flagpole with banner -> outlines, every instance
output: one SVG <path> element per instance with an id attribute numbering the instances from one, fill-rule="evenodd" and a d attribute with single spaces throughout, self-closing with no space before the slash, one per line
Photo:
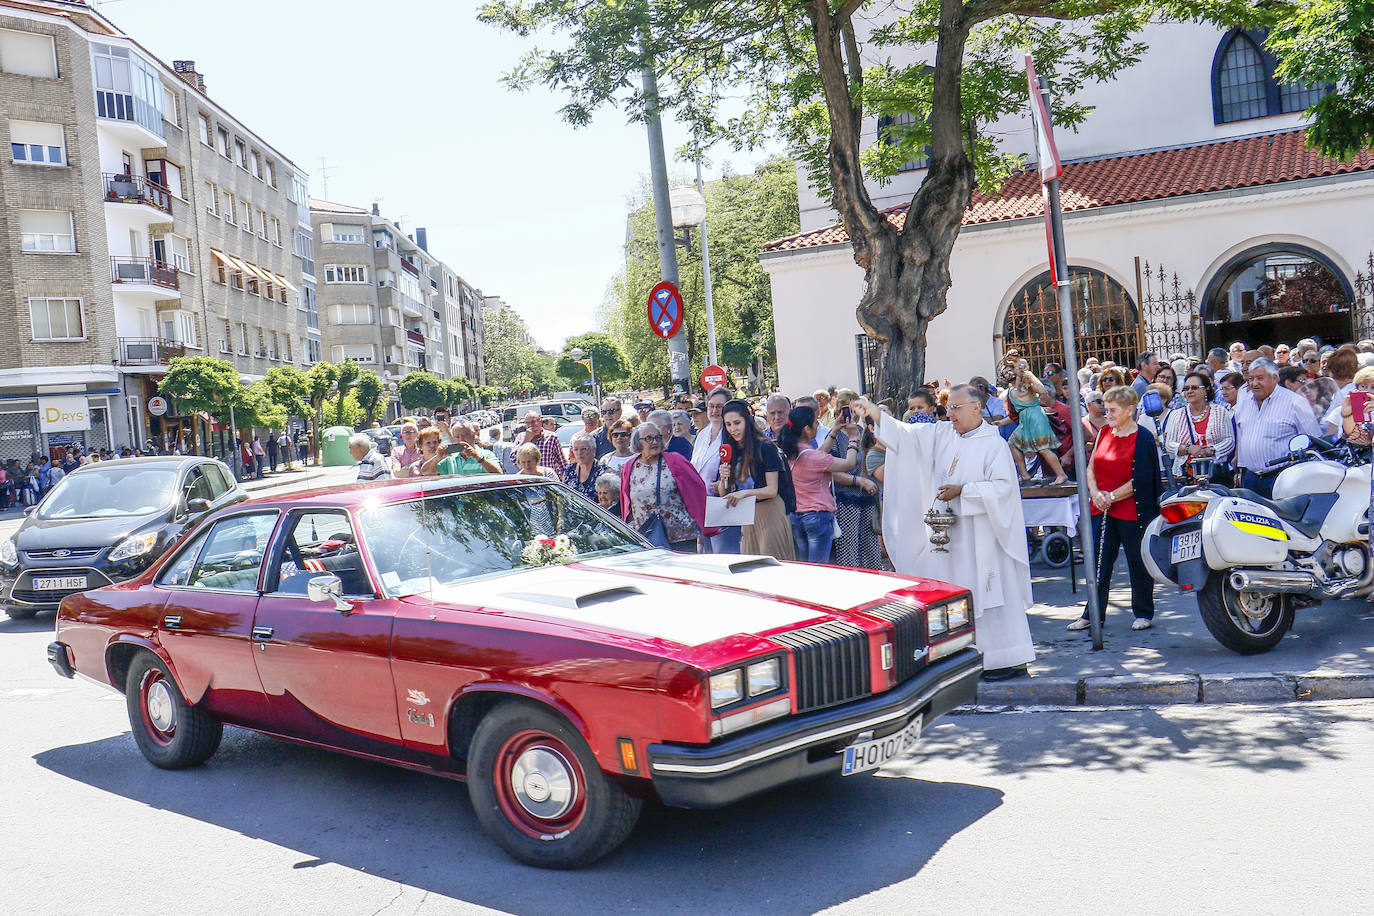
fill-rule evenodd
<path id="1" fill-rule="evenodd" d="M 1075 342 L 1070 271 L 1066 252 L 1059 184 L 1063 168 L 1054 140 L 1050 111 L 1048 81 L 1036 75 L 1031 54 L 1027 51 L 1025 58 L 1032 122 L 1042 183 L 1051 282 L 1056 288 L 1064 350 L 1064 372 L 1071 385 L 1077 383 L 1079 369 Z M 1096 545 L 1092 539 L 1091 508 L 1087 480 L 1087 458 L 1082 421 L 1083 409 L 1077 391 L 1072 391 L 1068 399 L 1071 412 L 1071 428 L 1079 510 L 1078 534 L 1085 567 L 1086 597 L 1092 644 L 1095 651 L 1103 648 L 1102 622 L 1096 587 Z"/>

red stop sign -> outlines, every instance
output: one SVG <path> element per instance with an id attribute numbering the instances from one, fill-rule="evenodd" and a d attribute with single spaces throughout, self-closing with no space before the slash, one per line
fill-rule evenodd
<path id="1" fill-rule="evenodd" d="M 700 379 L 703 390 L 709 393 L 716 388 L 722 387 L 727 384 L 727 377 L 725 371 L 722 367 L 715 365 L 710 365 L 704 369 Z"/>

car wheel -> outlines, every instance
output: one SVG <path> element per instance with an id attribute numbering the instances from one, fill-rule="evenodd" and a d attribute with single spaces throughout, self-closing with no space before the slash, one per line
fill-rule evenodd
<path id="1" fill-rule="evenodd" d="M 10 606 L 5 608 L 5 613 L 11 620 L 21 620 L 33 618 L 38 613 L 38 609 Z"/>
<path id="2" fill-rule="evenodd" d="M 571 868 L 589 864 L 618 847 L 632 830 L 643 804 L 605 776 L 583 737 L 561 716 L 533 704 L 518 701 L 499 704 L 477 725 L 467 761 L 469 790 L 477 818 L 502 848 L 522 863 L 547 868 Z"/>
<path id="3" fill-rule="evenodd" d="M 137 745 L 149 762 L 163 769 L 177 769 L 201 764 L 216 752 L 222 737 L 222 724 L 200 709 L 187 704 L 162 661 L 149 652 L 141 652 L 135 657 L 128 671 L 125 692 L 131 727 Z"/>

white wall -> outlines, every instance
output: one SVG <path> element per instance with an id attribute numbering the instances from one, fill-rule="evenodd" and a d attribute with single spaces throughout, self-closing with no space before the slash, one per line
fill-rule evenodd
<path id="1" fill-rule="evenodd" d="M 1071 264 L 1104 270 L 1135 298 L 1134 256 L 1165 267 L 1199 295 L 1231 256 L 1269 241 L 1300 244 L 1327 254 L 1351 282 L 1374 243 L 1374 177 L 1366 173 L 1352 178 L 1299 182 L 1257 190 L 1066 214 L 1066 243 Z M 1043 219 L 1034 218 L 968 228 L 962 232 L 951 258 L 952 285 L 947 311 L 930 324 L 927 348 L 927 377 L 965 380 L 975 374 L 988 375 L 1000 356 L 999 335 L 1006 310 L 1022 285 L 1047 269 Z M 790 394 L 832 384 L 855 386 L 858 380 L 854 335 L 861 332 L 853 313 L 863 289 L 863 276 L 846 245 L 815 251 L 764 255 L 762 262 L 771 279 L 781 388 Z"/>
<path id="2" fill-rule="evenodd" d="M 1061 128 L 1055 136 L 1062 160 L 1081 159 L 1151 149 L 1181 146 L 1205 141 L 1289 129 L 1304 123 L 1301 113 L 1214 125 L 1210 67 L 1225 30 L 1202 24 L 1153 24 L 1141 34 L 1150 47 L 1140 62 L 1109 83 L 1087 85 L 1074 99 L 1095 107 L 1076 133 Z M 876 206 L 883 208 L 908 203 L 926 172 L 921 170 L 899 174 L 884 188 L 871 181 L 866 184 Z M 995 122 L 986 131 L 1002 138 L 1002 149 L 1035 158 L 1028 116 L 1016 116 Z M 834 224 L 839 219 L 799 174 L 799 199 L 802 231 Z M 876 118 L 865 121 L 864 134 L 870 144 L 876 140 Z M 914 49 L 909 60 L 921 60 L 920 49 Z"/>

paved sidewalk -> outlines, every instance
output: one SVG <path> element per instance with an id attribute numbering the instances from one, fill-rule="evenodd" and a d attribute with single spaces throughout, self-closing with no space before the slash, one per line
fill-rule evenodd
<path id="1" fill-rule="evenodd" d="M 1086 594 L 1080 577 L 1077 595 L 1070 592 L 1068 571 L 1032 564 L 1035 604 L 1028 615 L 1038 658 L 1030 665 L 1031 677 L 979 685 L 979 708 L 1040 705 L 1135 705 L 1139 704 L 1326 699 L 1374 696 L 1374 605 L 1362 600 L 1330 601 L 1298 611 L 1294 628 L 1272 652 L 1244 657 L 1220 646 L 1205 628 L 1193 598 L 1157 585 L 1155 625 L 1147 631 L 1130 630 L 1129 591 L 1124 568 L 1116 572 L 1104 637 L 1104 650 L 1093 652 L 1088 631 L 1069 632 L 1066 625 L 1081 614 Z"/>
<path id="2" fill-rule="evenodd" d="M 298 462 L 293 470 L 288 470 L 280 465 L 277 472 L 266 474 L 263 479 L 240 480 L 240 486 L 253 496 L 278 495 L 283 488 L 292 491 L 334 486 L 355 482 L 357 474 L 356 465 L 324 467 L 312 464 L 303 466 Z"/>

